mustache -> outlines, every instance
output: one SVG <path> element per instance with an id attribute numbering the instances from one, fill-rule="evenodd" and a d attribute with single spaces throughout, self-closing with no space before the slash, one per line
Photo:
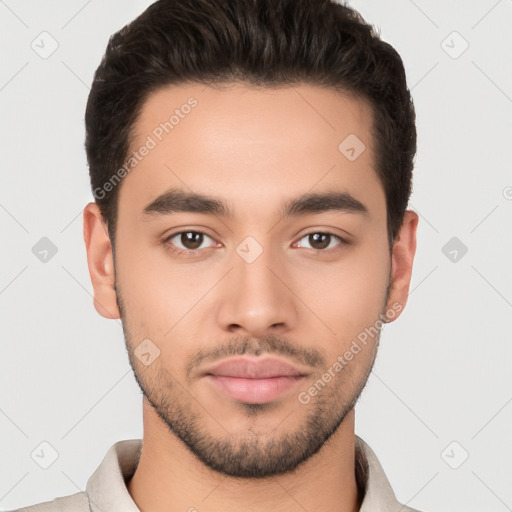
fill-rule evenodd
<path id="1" fill-rule="evenodd" d="M 248 354 L 258 356 L 265 354 L 277 354 L 282 355 L 303 365 L 306 365 L 316 369 L 326 366 L 326 361 L 322 354 L 317 350 L 313 348 L 308 348 L 298 347 L 296 343 L 292 343 L 284 339 L 273 336 L 266 337 L 257 339 L 248 337 L 241 337 L 233 339 L 226 343 L 207 350 L 201 349 L 191 360 L 187 366 L 187 375 L 190 376 L 194 370 L 202 364 L 232 356 Z"/>

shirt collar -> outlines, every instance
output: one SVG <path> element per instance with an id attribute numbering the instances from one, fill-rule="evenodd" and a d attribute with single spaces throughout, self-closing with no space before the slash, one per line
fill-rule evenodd
<path id="1" fill-rule="evenodd" d="M 390 484 L 376 455 L 366 442 L 359 437 L 355 435 L 356 473 L 356 478 L 358 485 L 362 492 L 364 497 L 361 505 L 360 512 L 395 512 L 399 510 L 403 512 L 409 511 L 413 512 L 411 509 L 402 505 L 398 502 Z"/>
<path id="2" fill-rule="evenodd" d="M 109 449 L 101 464 L 88 480 L 86 488 L 86 492 L 90 502 L 90 508 L 92 512 L 103 512 L 107 510 L 111 512 L 141 512 L 127 491 L 126 482 L 134 473 L 137 467 L 142 447 L 142 440 L 138 439 L 118 441 Z M 359 437 L 355 435 L 356 473 L 357 485 L 364 496 L 360 512 L 394 512 L 402 506 L 397 500 L 381 465 L 372 449 Z M 401 510 L 411 510 L 404 506 Z"/>

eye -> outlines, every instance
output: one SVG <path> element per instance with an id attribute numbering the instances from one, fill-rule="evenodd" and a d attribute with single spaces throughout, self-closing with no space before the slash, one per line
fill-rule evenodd
<path id="1" fill-rule="evenodd" d="M 209 249 L 220 245 L 203 231 L 187 230 L 174 233 L 167 237 L 164 242 L 168 250 L 179 255 L 188 255 L 193 256 L 195 252 L 201 249 Z M 313 232 L 303 236 L 300 240 L 306 239 L 309 244 L 311 249 L 320 252 L 329 253 L 341 249 L 344 245 L 348 245 L 348 242 L 339 236 L 329 232 Z M 205 237 L 215 242 L 207 247 L 201 247 L 205 241 Z M 337 239 L 338 244 L 334 243 Z"/>
<path id="2" fill-rule="evenodd" d="M 186 254 L 184 253 L 194 254 L 195 251 L 200 249 L 204 241 L 205 237 L 214 240 L 204 232 L 191 230 L 188 230 L 175 233 L 166 238 L 164 241 L 169 251 L 179 254 Z M 175 238 L 176 242 L 170 242 Z M 210 246 L 205 248 L 213 247 L 213 245 Z"/>
<path id="3" fill-rule="evenodd" d="M 300 240 L 307 239 L 308 243 L 313 247 L 310 247 L 318 252 L 329 252 L 340 249 L 342 246 L 347 244 L 346 240 L 332 233 L 326 232 L 315 232 L 304 235 Z M 331 242 L 335 239 L 342 243 L 333 244 Z"/>

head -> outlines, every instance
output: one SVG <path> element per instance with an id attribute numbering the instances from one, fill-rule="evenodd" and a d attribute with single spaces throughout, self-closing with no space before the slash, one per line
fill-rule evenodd
<path id="1" fill-rule="evenodd" d="M 218 0 L 160 0 L 112 37 L 94 79 L 86 110 L 86 149 L 95 200 L 84 210 L 84 231 L 96 310 L 106 318 L 121 318 L 130 361 L 144 396 L 157 418 L 209 468 L 237 477 L 263 477 L 291 470 L 310 458 L 348 419 L 373 367 L 383 323 L 397 319 L 406 303 L 415 249 L 416 214 L 407 210 L 416 144 L 415 115 L 400 56 L 353 9 L 327 0 L 239 0 L 231 3 Z M 251 393 L 212 373 L 216 365 L 241 354 L 249 361 L 273 357 L 294 367 L 294 376 L 267 382 L 274 390 Z"/>

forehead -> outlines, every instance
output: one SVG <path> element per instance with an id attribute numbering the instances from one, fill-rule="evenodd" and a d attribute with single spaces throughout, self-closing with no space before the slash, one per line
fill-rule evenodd
<path id="1" fill-rule="evenodd" d="M 272 201 L 280 202 L 303 193 L 333 189 L 352 193 L 363 203 L 384 203 L 383 191 L 375 170 L 372 130 L 372 107 L 364 100 L 329 89 L 310 85 L 298 85 L 275 88 L 257 88 L 236 84 L 212 87 L 201 84 L 183 84 L 164 87 L 148 97 L 134 126 L 130 152 L 131 162 L 119 193 L 119 210 L 141 213 L 146 205 L 168 189 L 178 188 L 197 193 L 223 196 L 231 203 L 268 207 Z"/>

